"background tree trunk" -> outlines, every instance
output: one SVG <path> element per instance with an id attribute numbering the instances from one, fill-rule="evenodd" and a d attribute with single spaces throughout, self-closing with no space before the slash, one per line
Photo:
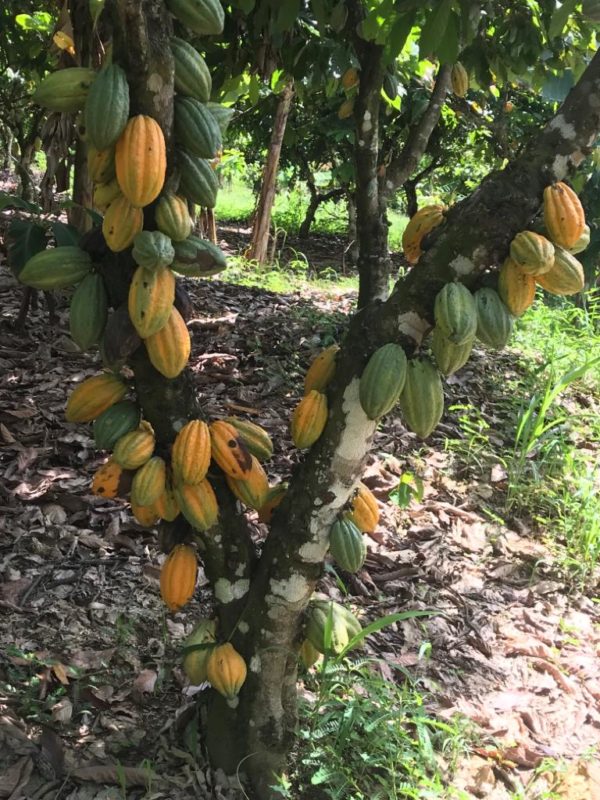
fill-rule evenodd
<path id="1" fill-rule="evenodd" d="M 255 260 L 260 264 L 265 263 L 267 257 L 271 216 L 276 190 L 277 173 L 283 139 L 294 91 L 292 83 L 288 83 L 280 94 L 274 119 L 272 135 L 262 180 L 261 190 L 255 214 L 252 235 L 249 258 Z"/>

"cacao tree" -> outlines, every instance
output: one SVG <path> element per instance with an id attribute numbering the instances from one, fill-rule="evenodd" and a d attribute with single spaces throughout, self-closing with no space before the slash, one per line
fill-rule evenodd
<path id="1" fill-rule="evenodd" d="M 93 422 L 97 446 L 113 453 L 94 477 L 93 492 L 108 497 L 129 495 L 133 514 L 142 525 L 160 525 L 160 542 L 169 554 L 161 572 L 161 593 L 170 611 L 180 609 L 194 593 L 198 557 L 214 590 L 214 618 L 201 621 L 186 648 L 187 671 L 194 681 L 209 680 L 208 711 L 203 732 L 213 764 L 231 775 L 242 770 L 256 798 L 273 798 L 275 776 L 283 772 L 295 729 L 297 671 L 300 655 L 310 661 L 311 649 L 340 653 L 360 635 L 360 623 L 349 609 L 313 596 L 329 550 L 343 570 L 360 569 L 366 549 L 362 532 L 377 523 L 373 499 L 358 482 L 379 418 L 399 406 L 404 422 L 418 437 L 427 438 L 443 416 L 443 375 L 452 373 L 467 359 L 475 338 L 494 349 L 506 345 L 514 319 L 533 301 L 537 284 L 558 295 L 583 289 L 581 266 L 573 253 L 586 247 L 585 219 L 576 194 L 565 182 L 591 149 L 600 130 L 600 56 L 595 54 L 560 109 L 503 170 L 490 174 L 472 194 L 450 209 L 428 209 L 410 228 L 405 247 L 419 265 L 398 282 L 386 301 L 369 289 L 339 345 L 321 354 L 310 369 L 290 423 L 292 441 L 303 453 L 286 486 L 271 487 L 261 462 L 270 455 L 271 443 L 265 432 L 243 419 L 207 419 L 189 369 L 190 337 L 185 323 L 190 304 L 177 275 L 201 277 L 219 272 L 225 261 L 217 247 L 193 234 L 188 203 L 214 207 L 218 184 L 213 161 L 220 148 L 219 108 L 210 104 L 210 75 L 198 50 L 207 36 L 217 41 L 224 28 L 224 10 L 218 0 L 107 0 L 96 24 L 100 70 L 80 66 L 50 74 L 34 95 L 39 105 L 68 114 L 83 113 L 89 167 L 95 182 L 95 205 L 104 212 L 103 223 L 74 244 L 41 250 L 27 262 L 20 275 L 22 283 L 42 290 L 76 285 L 71 304 L 71 335 L 83 349 L 98 345 L 105 370 L 77 386 L 67 401 L 66 416 L 71 423 Z M 357 163 L 360 258 L 365 265 L 380 257 L 384 227 L 379 193 L 377 107 L 383 71 L 378 44 L 355 40 L 362 67 L 354 114 L 359 133 Z M 359 39 L 371 12 L 351 1 L 336 25 Z M 428 107 L 437 116 L 452 75 L 441 65 Z M 246 515 L 258 509 L 264 535 L 257 545 Z M 374 46 L 376 58 L 370 63 L 362 49 Z M 74 1 L 72 11 L 89 7 Z"/>

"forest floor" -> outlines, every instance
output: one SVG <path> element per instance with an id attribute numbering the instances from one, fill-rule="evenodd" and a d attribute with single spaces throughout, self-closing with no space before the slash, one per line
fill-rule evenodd
<path id="1" fill-rule="evenodd" d="M 367 563 L 356 577 L 327 570 L 319 590 L 350 603 L 366 621 L 400 611 L 429 610 L 431 615 L 395 623 L 369 638 L 366 653 L 371 671 L 389 680 L 418 686 L 428 715 L 438 721 L 461 722 L 464 740 L 451 764 L 438 752 L 435 764 L 449 776 L 443 793 L 396 795 L 414 797 L 593 800 L 600 797 L 600 627 L 599 584 L 592 570 L 584 585 L 575 581 L 552 545 L 553 532 L 525 513 L 505 510 L 509 479 L 506 467 L 481 446 L 483 430 L 491 443 L 508 451 L 516 428 L 515 392 L 522 391 L 522 360 L 515 347 L 493 355 L 477 347 L 468 365 L 446 383 L 447 410 L 441 425 L 424 444 L 404 429 L 399 418 L 388 417 L 379 430 L 363 478 L 381 502 L 382 520 L 370 539 Z M 137 526 L 124 503 L 90 495 L 91 476 L 106 457 L 94 451 L 90 428 L 64 422 L 65 397 L 78 382 L 99 370 L 97 354 L 81 354 L 68 337 L 68 303 L 59 294 L 59 322 L 51 327 L 43 303 L 30 313 L 24 331 L 13 330 L 21 295 L 4 262 L 0 274 L 0 798 L 83 800 L 125 797 L 166 798 L 239 797 L 210 772 L 194 737 L 197 689 L 188 686 L 180 664 L 180 645 L 198 617 L 210 615 L 210 592 L 202 572 L 195 599 L 177 614 L 166 614 L 157 589 L 161 555 L 154 531 Z M 354 291 L 305 287 L 282 294 L 215 279 L 186 283 L 197 312 L 190 324 L 193 346 L 190 366 L 210 417 L 239 413 L 264 426 L 275 441 L 275 455 L 268 465 L 270 480 L 286 479 L 301 456 L 291 445 L 287 427 L 309 361 L 321 347 L 339 338 L 356 298 Z M 597 415 L 599 401 L 574 389 L 566 394 L 562 406 L 574 415 L 581 406 Z M 367 797 L 350 791 L 328 794 L 324 783 L 285 796 L 300 798 Z M 314 674 L 304 683 L 304 703 L 313 701 Z M 464 409 L 477 409 L 477 436 Z M 267 530 L 254 520 L 257 538 Z"/>

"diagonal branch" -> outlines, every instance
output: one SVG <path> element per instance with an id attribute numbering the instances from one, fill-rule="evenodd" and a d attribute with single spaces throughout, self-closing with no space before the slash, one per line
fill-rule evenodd
<path id="1" fill-rule="evenodd" d="M 411 129 L 404 147 L 401 152 L 388 166 L 385 177 L 384 190 L 386 195 L 390 195 L 406 182 L 418 166 L 419 162 L 426 151 L 431 135 L 438 123 L 444 101 L 450 85 L 451 66 L 447 64 L 440 67 L 436 80 L 427 108 L 423 114 Z"/>

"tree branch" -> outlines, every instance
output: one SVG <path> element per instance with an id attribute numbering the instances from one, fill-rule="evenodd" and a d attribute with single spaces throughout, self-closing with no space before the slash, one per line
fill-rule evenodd
<path id="1" fill-rule="evenodd" d="M 450 85 L 451 65 L 445 64 L 438 71 L 434 87 L 427 107 L 423 114 L 411 129 L 402 152 L 390 163 L 386 171 L 384 182 L 384 191 L 386 195 L 390 195 L 406 182 L 417 167 L 426 150 L 430 137 L 438 122 L 443 104 Z"/>

